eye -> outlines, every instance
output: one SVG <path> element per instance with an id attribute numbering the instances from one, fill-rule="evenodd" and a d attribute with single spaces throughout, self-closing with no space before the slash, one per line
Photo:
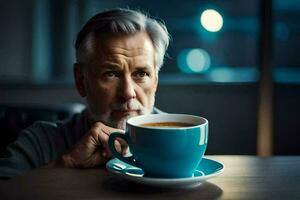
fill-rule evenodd
<path id="1" fill-rule="evenodd" d="M 143 77 L 147 76 L 147 73 L 145 72 L 140 72 L 139 71 L 138 76 Z"/>
<path id="2" fill-rule="evenodd" d="M 134 76 L 137 78 L 142 79 L 148 77 L 149 77 L 149 73 L 148 73 L 144 71 L 138 71 L 134 73 Z"/>
<path id="3" fill-rule="evenodd" d="M 111 78 L 119 76 L 117 75 L 119 74 L 115 71 L 107 71 L 103 73 L 103 76 L 107 78 Z"/>

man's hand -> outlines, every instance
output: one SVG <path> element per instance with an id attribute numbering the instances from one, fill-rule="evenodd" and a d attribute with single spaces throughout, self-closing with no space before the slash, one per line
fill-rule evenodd
<path id="1" fill-rule="evenodd" d="M 49 163 L 46 167 L 67 167 L 86 168 L 93 167 L 105 164 L 110 157 L 111 159 L 111 152 L 108 146 L 109 135 L 114 132 L 124 132 L 123 130 L 112 128 L 107 126 L 100 122 L 96 122 L 92 127 L 81 139 L 73 148 L 70 152 L 62 156 L 58 159 Z M 116 140 L 115 143 L 116 148 L 119 153 L 125 154 L 128 152 L 128 148 L 127 144 L 122 140 Z"/>

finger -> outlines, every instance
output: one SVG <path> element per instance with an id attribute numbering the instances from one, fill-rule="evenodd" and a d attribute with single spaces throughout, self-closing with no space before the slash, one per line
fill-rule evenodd
<path id="1" fill-rule="evenodd" d="M 109 136 L 108 136 L 105 134 L 100 133 L 99 138 L 100 139 L 103 146 L 102 156 L 109 158 L 112 156 L 111 150 L 110 149 L 108 145 L 108 142 Z M 121 144 L 119 140 L 121 139 L 117 138 L 114 142 L 114 144 L 116 151 L 120 153 L 121 154 L 123 154 L 123 151 L 125 151 L 127 147 L 126 143 L 122 142 L 124 144 Z"/>
<path id="2" fill-rule="evenodd" d="M 129 150 L 128 149 L 128 145 L 126 141 L 125 140 L 121 138 L 117 138 L 117 142 L 118 141 L 120 145 L 121 151 L 118 152 L 124 155 L 126 155 L 127 154 Z"/>
<path id="3" fill-rule="evenodd" d="M 97 123 L 93 125 L 90 130 L 90 136 L 91 134 L 93 141 L 94 139 L 93 144 L 94 142 L 96 146 L 97 145 L 101 146 L 102 144 L 102 143 L 101 139 L 103 139 L 103 138 L 99 138 L 99 134 L 101 133 L 101 124 L 99 123 Z"/>
<path id="4" fill-rule="evenodd" d="M 112 127 L 107 126 L 104 124 L 100 122 L 97 122 L 95 125 L 100 128 L 102 132 L 103 132 L 107 135 L 109 136 L 110 134 L 114 132 L 125 133 L 125 131 L 121 129 L 117 129 Z"/>
<path id="5" fill-rule="evenodd" d="M 110 150 L 108 146 L 108 142 L 109 136 L 104 133 L 100 132 L 98 135 L 98 138 L 102 146 L 102 156 L 107 157 L 111 157 L 111 154 Z"/>
<path id="6" fill-rule="evenodd" d="M 102 156 L 109 158 L 112 156 L 111 151 L 108 144 L 109 136 L 106 134 L 101 132 L 98 136 L 100 141 L 101 141 L 102 147 L 103 148 L 102 152 Z M 114 143 L 115 149 L 118 150 L 116 151 L 120 153 L 122 152 L 122 148 L 120 142 L 117 140 L 115 140 Z"/>
<path id="7" fill-rule="evenodd" d="M 103 152 L 108 152 L 109 150 L 108 146 L 108 142 L 109 136 L 111 134 L 108 134 L 110 130 L 111 131 L 112 128 L 109 127 L 100 122 L 96 122 L 91 129 L 92 135 L 95 140 L 95 143 L 100 146 L 106 151 Z"/>
<path id="8" fill-rule="evenodd" d="M 128 146 L 124 148 L 122 148 L 122 155 L 124 156 L 128 154 L 129 153 L 129 149 Z"/>
<path id="9" fill-rule="evenodd" d="M 106 164 L 106 163 L 108 160 L 109 159 L 101 155 L 101 152 L 95 152 L 94 157 L 93 155 L 93 159 L 92 163 L 93 161 L 93 166 L 100 166 Z"/>
<path id="10" fill-rule="evenodd" d="M 121 145 L 119 141 L 117 140 L 115 140 L 114 143 L 116 149 L 118 153 L 121 153 L 122 151 Z"/>
<path id="11" fill-rule="evenodd" d="M 114 128 L 107 126 L 104 124 L 100 122 L 96 122 L 98 123 L 95 123 L 91 129 L 96 135 L 100 133 L 106 134 L 108 137 L 111 133 L 116 132 L 121 133 L 125 133 L 125 131 L 123 130 Z"/>
<path id="12" fill-rule="evenodd" d="M 99 122 L 96 123 L 92 125 L 94 126 L 91 127 L 89 136 L 93 144 L 98 146 L 99 148 L 100 146 L 100 153 L 98 152 L 97 156 L 96 160 L 97 158 L 99 163 L 102 157 L 106 158 L 108 154 L 107 152 L 107 148 L 109 148 L 105 145 L 107 144 L 108 136 L 100 130 L 102 130 L 102 128 L 103 124 Z"/>
<path id="13" fill-rule="evenodd" d="M 111 156 L 111 152 L 108 145 L 109 135 L 114 132 L 117 132 L 124 133 L 124 130 L 112 128 L 112 127 L 107 126 L 100 122 L 96 122 L 98 123 L 95 123 L 91 130 L 93 133 L 95 139 L 96 137 L 97 142 L 96 143 L 102 147 L 102 152 L 101 152 L 103 157 L 110 158 Z M 126 146 L 125 142 L 123 142 L 123 140 L 121 145 L 120 142 L 116 141 L 115 143 L 115 147 L 118 152 L 122 153 Z"/>
<path id="14" fill-rule="evenodd" d="M 100 138 L 105 141 L 106 141 L 106 143 L 108 142 L 108 138 L 110 135 L 111 133 L 116 132 L 121 133 L 125 133 L 125 131 L 121 129 L 118 129 L 107 126 L 104 124 L 100 122 L 99 122 L 95 123 L 95 125 L 96 129 L 95 129 L 100 135 L 105 134 L 108 136 L 108 137 L 107 137 L 103 135 L 104 136 Z"/>

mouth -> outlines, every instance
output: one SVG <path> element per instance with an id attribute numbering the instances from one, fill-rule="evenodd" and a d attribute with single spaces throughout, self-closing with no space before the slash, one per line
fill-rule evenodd
<path id="1" fill-rule="evenodd" d="M 115 110 L 114 112 L 119 114 L 128 115 L 135 113 L 138 113 L 138 110 Z"/>

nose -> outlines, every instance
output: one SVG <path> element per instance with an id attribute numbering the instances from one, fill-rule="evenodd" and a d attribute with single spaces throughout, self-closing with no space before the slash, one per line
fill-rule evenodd
<path id="1" fill-rule="evenodd" d="M 132 77 L 124 77 L 123 81 L 121 83 L 119 91 L 121 101 L 124 102 L 128 101 L 128 100 L 136 98 L 135 85 L 134 81 L 130 78 Z"/>

